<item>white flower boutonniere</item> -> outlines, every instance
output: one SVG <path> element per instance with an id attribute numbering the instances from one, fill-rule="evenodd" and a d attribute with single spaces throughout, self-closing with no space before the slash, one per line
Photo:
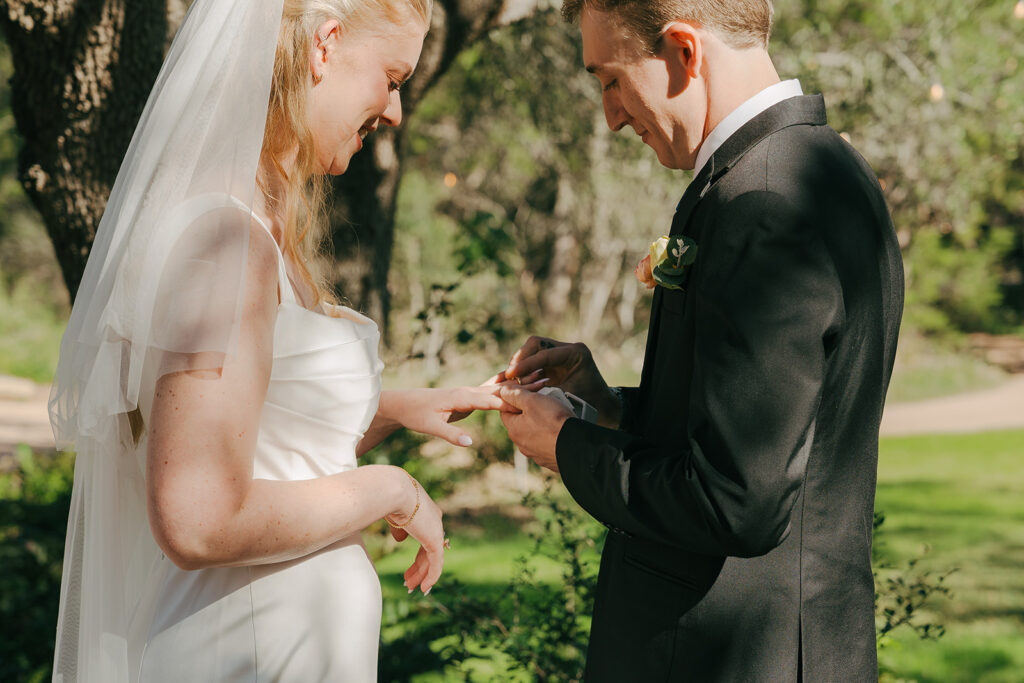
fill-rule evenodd
<path id="1" fill-rule="evenodd" d="M 644 257 L 636 266 L 635 273 L 638 280 L 649 289 L 657 285 L 670 289 L 681 290 L 686 269 L 695 262 L 697 254 L 697 243 L 691 238 L 681 235 L 663 236 L 651 244 L 649 255 Z"/>

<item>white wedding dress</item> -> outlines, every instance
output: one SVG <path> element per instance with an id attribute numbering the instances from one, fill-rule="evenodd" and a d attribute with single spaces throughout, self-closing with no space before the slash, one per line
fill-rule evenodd
<path id="1" fill-rule="evenodd" d="M 309 556 L 282 564 L 183 571 L 163 557 L 146 590 L 154 592 L 155 611 L 139 662 L 141 681 L 195 682 L 276 681 L 376 681 L 381 607 L 380 583 L 358 533 Z M 260 422 L 253 476 L 273 480 L 301 480 L 329 475 L 356 468 L 356 447 L 377 410 L 383 365 L 376 354 L 380 335 L 374 322 L 348 308 L 339 307 L 334 318 L 301 307 L 287 276 L 284 259 L 278 248 L 280 303 L 275 324 L 272 372 Z"/>

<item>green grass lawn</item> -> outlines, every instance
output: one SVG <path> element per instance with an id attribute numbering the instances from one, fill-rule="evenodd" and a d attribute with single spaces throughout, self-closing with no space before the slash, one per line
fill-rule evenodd
<path id="1" fill-rule="evenodd" d="M 926 683 L 1024 681 L 1024 430 L 966 435 L 888 438 L 881 442 L 877 507 L 886 517 L 877 545 L 880 557 L 899 567 L 919 556 L 918 569 L 940 573 L 957 568 L 947 580 L 953 592 L 951 597 L 932 597 L 921 619 L 944 624 L 947 633 L 938 640 L 921 640 L 908 630 L 896 630 L 890 643 L 879 652 L 886 680 Z M 403 635 L 417 615 L 434 613 L 445 601 L 446 581 L 457 578 L 460 589 L 497 600 L 514 575 L 516 558 L 529 553 L 529 541 L 516 525 L 492 516 L 475 525 L 450 525 L 454 549 L 447 554 L 445 575 L 429 597 L 407 596 L 400 576 L 411 561 L 416 548 L 413 543 L 379 560 L 378 567 L 393 623 L 384 629 L 384 641 Z M 558 582 L 560 568 L 549 561 L 539 562 L 539 576 L 546 581 Z M 441 673 L 414 677 L 416 681 L 445 680 Z M 488 669 L 484 663 L 473 680 L 488 680 Z"/>
<path id="2" fill-rule="evenodd" d="M 937 597 L 926 616 L 946 625 L 947 634 L 938 641 L 921 641 L 906 633 L 897 636 L 893 645 L 880 651 L 880 662 L 906 679 L 922 682 L 967 682 L 1024 681 L 1024 430 L 965 435 L 888 438 L 881 443 L 877 508 L 887 514 L 879 548 L 884 556 L 897 562 L 920 554 L 924 545 L 929 549 L 919 566 L 940 572 L 954 567 L 958 570 L 947 580 L 954 593 L 950 598 Z"/>
<path id="3" fill-rule="evenodd" d="M 37 382 L 50 382 L 55 372 L 61 338 L 67 322 L 66 315 L 57 313 L 41 294 L 26 282 L 9 292 L 0 278 L 0 373 L 29 378 Z"/>
<path id="4" fill-rule="evenodd" d="M 956 569 L 947 580 L 952 596 L 933 596 L 920 613 L 920 620 L 944 625 L 946 632 L 939 640 L 920 640 L 910 630 L 898 629 L 879 654 L 886 681 L 990 683 L 1024 681 L 1024 430 L 962 435 L 887 438 L 881 441 L 877 507 L 887 518 L 876 540 L 878 558 L 898 568 L 918 557 L 917 569 L 938 575 Z M 382 680 L 444 681 L 463 677 L 430 662 L 441 662 L 441 648 L 458 646 L 447 611 L 466 595 L 487 606 L 505 604 L 501 618 L 509 625 L 508 598 L 518 559 L 531 553 L 530 530 L 540 527 L 535 521 L 523 522 L 492 512 L 448 517 L 446 525 L 454 547 L 446 556 L 446 572 L 429 597 L 406 594 L 401 577 L 416 552 L 415 542 L 402 543 L 397 551 L 385 554 L 382 528 L 367 534 L 371 554 L 382 555 L 377 564 L 385 596 L 382 660 L 414 660 L 420 673 L 383 675 Z M 10 558 L 36 557 L 41 541 L 52 544 L 55 554 L 62 546 L 63 516 L 45 529 L 50 530 L 30 544 L 19 542 L 17 515 L 7 527 L 0 519 L 0 594 L 7 598 L 23 592 L 27 580 L 40 591 L 47 587 L 38 583 L 41 568 L 16 572 Z M 44 506 L 70 481 L 70 462 L 45 466 L 30 478 L 31 500 L 18 482 L 28 475 L 9 473 L 0 477 L 0 511 L 16 512 L 21 504 Z M 29 608 L 0 600 L 0 624 L 15 650 L 30 615 L 34 621 L 33 642 L 51 635 L 54 616 L 41 598 L 31 598 Z M 472 680 L 532 680 L 528 674 L 510 675 L 493 639 L 462 672 L 473 671 Z M 561 586 L 563 564 L 535 557 L 536 577 L 542 586 Z M 534 624 L 548 620 L 560 599 L 533 590 L 541 605 L 533 609 Z M 30 655 L 44 669 L 49 653 Z M 586 528 L 594 522 L 571 521 L 572 529 Z M 1 618 L 16 607 L 19 620 Z M 55 600 L 57 571 L 51 583 Z M 38 519 L 32 533 L 42 533 Z M 568 500 L 563 489 L 557 498 Z"/>

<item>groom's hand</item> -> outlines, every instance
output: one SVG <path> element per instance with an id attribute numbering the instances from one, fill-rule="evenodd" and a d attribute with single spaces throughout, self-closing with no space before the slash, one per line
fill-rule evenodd
<path id="1" fill-rule="evenodd" d="M 501 413 L 503 422 L 511 439 L 525 456 L 540 466 L 555 472 L 559 472 L 555 449 L 558 435 L 565 421 L 573 415 L 572 411 L 555 399 L 522 388 L 506 385 L 501 388 L 500 397 L 509 405 Z"/>
<path id="2" fill-rule="evenodd" d="M 584 343 L 567 343 L 532 335 L 513 356 L 508 367 L 504 372 L 504 377 L 510 380 L 527 377 L 539 371 L 549 380 L 548 384 L 573 394 L 594 406 L 598 412 L 598 424 L 611 428 L 619 428 L 622 407 L 618 398 L 609 388 L 597 367 L 590 350 Z"/>

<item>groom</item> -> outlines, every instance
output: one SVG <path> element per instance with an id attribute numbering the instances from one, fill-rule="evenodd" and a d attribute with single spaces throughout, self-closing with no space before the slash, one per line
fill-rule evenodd
<path id="1" fill-rule="evenodd" d="M 560 475 L 578 504 L 611 529 L 603 553 L 586 668 L 587 681 L 877 681 L 870 554 L 880 417 L 894 356 L 904 293 L 900 252 L 877 179 L 862 158 L 827 125 L 822 96 L 804 96 L 797 81 L 781 82 L 766 50 L 773 12 L 769 0 L 565 0 L 563 15 L 581 26 L 585 67 L 600 81 L 607 124 L 614 130 L 630 127 L 668 167 L 696 171 L 672 218 L 670 236 L 684 235 L 696 244 L 696 260 L 681 274 L 681 289 L 655 288 L 642 378 L 638 388 L 608 388 L 585 346 L 532 337 L 514 356 L 505 376 L 523 378 L 540 367 L 553 383 L 593 404 L 601 414 L 597 424 L 584 422 L 551 397 L 505 387 L 501 396 L 516 409 L 503 414 L 508 433 L 525 455 Z M 651 226 L 652 241 L 665 229 Z"/>

